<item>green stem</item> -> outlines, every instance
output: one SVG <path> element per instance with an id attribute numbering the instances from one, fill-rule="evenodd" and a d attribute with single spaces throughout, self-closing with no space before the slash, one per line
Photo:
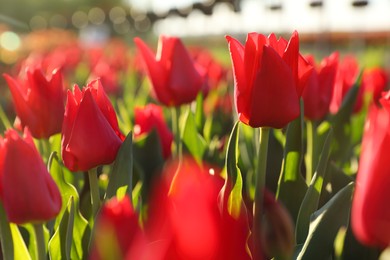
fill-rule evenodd
<path id="1" fill-rule="evenodd" d="M 97 170 L 98 169 L 94 168 L 90 170 L 89 169 L 88 173 L 90 188 L 91 199 L 92 211 L 92 215 L 93 219 L 94 219 L 100 207 L 100 200 L 99 187 L 97 174 Z"/>
<path id="2" fill-rule="evenodd" d="M 0 119 L 6 129 L 8 129 L 12 128 L 12 125 L 9 120 L 5 112 L 4 111 L 3 107 L 0 104 Z"/>
<path id="3" fill-rule="evenodd" d="M 318 163 L 319 157 L 317 153 L 317 138 L 318 140 L 316 123 L 314 121 L 308 120 L 306 124 L 307 132 L 307 150 L 305 159 L 306 163 L 306 183 L 310 185 L 312 177 L 314 174 L 315 170 Z"/>
<path id="4" fill-rule="evenodd" d="M 48 161 L 51 153 L 51 147 L 50 142 L 48 138 L 45 138 L 41 140 L 42 145 L 43 149 L 43 154 L 44 160 Z"/>
<path id="5" fill-rule="evenodd" d="M 269 138 L 270 129 L 266 127 L 260 127 L 260 145 L 258 151 L 258 157 L 257 166 L 255 174 L 255 195 L 253 209 L 253 227 L 254 251 L 254 259 L 262 259 L 262 251 L 261 226 L 263 210 L 263 196 L 265 184 L 266 171 L 267 163 L 267 158 Z"/>
<path id="6" fill-rule="evenodd" d="M 175 147 L 173 155 L 173 159 L 175 159 L 176 160 L 178 165 L 175 173 L 172 180 L 170 188 L 169 193 L 173 192 L 175 186 L 176 180 L 181 168 L 182 160 L 182 142 L 180 132 L 179 122 L 180 116 L 180 107 L 174 107 L 171 109 L 172 115 L 172 128 L 174 133 L 175 139 Z"/>
<path id="7" fill-rule="evenodd" d="M 12 235 L 10 226 L 6 216 L 6 214 L 3 206 L 1 202 L 0 205 L 0 235 L 1 247 L 4 260 L 5 259 L 14 259 L 14 249 Z"/>
<path id="8" fill-rule="evenodd" d="M 182 151 L 182 147 L 181 140 L 179 123 L 180 113 L 180 107 L 173 107 L 171 108 L 172 122 L 172 129 L 174 133 L 175 141 L 175 148 L 173 152 L 173 157 L 176 159 L 180 159 Z"/>
<path id="9" fill-rule="evenodd" d="M 37 254 L 37 260 L 45 260 L 46 258 L 46 245 L 44 235 L 43 224 L 41 223 L 37 224 L 33 224 L 36 238 Z"/>

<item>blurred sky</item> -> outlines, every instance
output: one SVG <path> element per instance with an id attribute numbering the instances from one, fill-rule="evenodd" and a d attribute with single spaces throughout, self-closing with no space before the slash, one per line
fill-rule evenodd
<path id="1" fill-rule="evenodd" d="M 323 6 L 314 8 L 309 6 L 312 0 L 242 0 L 240 4 L 241 12 L 237 13 L 233 11 L 231 6 L 227 3 L 218 3 L 214 7 L 212 16 L 207 16 L 197 10 L 192 11 L 188 17 L 171 16 L 160 21 L 155 24 L 154 29 L 157 34 L 166 33 L 182 36 L 191 35 L 209 35 L 225 33 L 238 33 L 251 31 L 270 32 L 290 32 L 293 30 L 309 33 L 316 32 L 359 32 L 390 31 L 390 0 L 369 0 L 367 6 L 363 7 L 353 7 L 352 2 L 357 0 L 323 0 Z M 195 2 L 206 2 L 211 0 L 127 0 L 131 6 L 145 10 L 151 10 L 157 12 L 165 12 L 172 8 L 183 8 L 190 5 Z M 275 11 L 268 9 L 269 5 L 277 3 L 282 4 L 282 9 Z"/>

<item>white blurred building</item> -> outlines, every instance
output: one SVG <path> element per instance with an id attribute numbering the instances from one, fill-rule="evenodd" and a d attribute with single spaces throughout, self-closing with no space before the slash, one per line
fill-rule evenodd
<path id="1" fill-rule="evenodd" d="M 198 10 L 191 10 L 192 0 L 128 0 L 135 8 L 143 8 L 161 13 L 168 12 L 170 7 L 178 10 L 187 8 L 188 15 L 184 17 L 179 15 L 169 15 L 162 19 L 157 20 L 153 25 L 153 29 L 156 34 L 167 34 L 181 36 L 213 35 L 243 33 L 254 31 L 265 33 L 273 32 L 278 33 L 289 33 L 294 30 L 298 30 L 301 34 L 342 33 L 390 33 L 390 0 L 367 0 L 367 5 L 358 7 L 354 6 L 366 2 L 359 0 L 245 0 L 240 1 L 240 11 L 236 12 L 231 4 L 227 2 L 223 2 L 213 5 L 212 14 L 207 15 Z M 194 0 L 197 2 L 208 4 L 215 2 L 211 0 Z"/>

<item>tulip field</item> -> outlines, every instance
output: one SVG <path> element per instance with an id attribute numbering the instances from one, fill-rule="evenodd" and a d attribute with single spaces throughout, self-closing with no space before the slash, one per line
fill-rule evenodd
<path id="1" fill-rule="evenodd" d="M 296 259 L 390 259 L 390 210 L 387 204 L 390 198 L 390 175 L 387 146 L 390 141 L 390 100 L 388 69 L 380 66 L 364 67 L 355 53 L 333 51 L 322 57 L 302 50 L 299 32 L 295 31 L 286 37 L 251 32 L 244 37 L 222 36 L 224 58 L 207 48 L 207 44 L 195 45 L 177 37 L 161 36 L 153 40 L 136 37 L 130 43 L 115 38 L 98 45 L 85 45 L 75 36 L 60 41 L 60 32 L 43 31 L 25 38 L 23 50 L 11 65 L 1 66 L 0 131 L 0 238 L 2 259 L 89 259 L 93 260 L 130 259 L 156 260 L 227 259 L 281 260 Z"/>

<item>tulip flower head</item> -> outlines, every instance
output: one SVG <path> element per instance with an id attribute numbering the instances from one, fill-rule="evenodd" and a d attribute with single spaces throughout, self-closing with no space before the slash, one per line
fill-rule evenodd
<path id="1" fill-rule="evenodd" d="M 65 166 L 74 171 L 86 171 L 103 164 L 108 164 L 113 162 L 124 138 L 123 134 L 120 132 L 115 111 L 106 94 L 99 80 L 94 80 L 81 90 L 76 84 L 72 93 L 69 89 L 68 93 L 63 125 L 62 132 L 62 155 Z"/>
<path id="2" fill-rule="evenodd" d="M 161 36 L 159 39 L 157 54 L 155 55 L 143 41 L 139 38 L 135 38 L 134 40 L 140 52 L 146 66 L 148 76 L 149 76 L 153 89 L 153 94 L 158 101 L 167 106 L 179 106 L 183 104 L 189 103 L 195 100 L 198 93 L 204 89 L 206 82 L 204 77 L 199 73 L 193 60 L 180 39 L 176 37 Z"/>
<path id="3" fill-rule="evenodd" d="M 295 31 L 288 42 L 282 38 L 277 40 L 275 35 L 271 34 L 268 38 L 261 34 L 255 33 L 249 33 L 244 46 L 237 40 L 229 36 L 226 37 L 228 42 L 233 68 L 235 91 L 235 103 L 240 121 L 252 127 L 268 127 L 281 128 L 291 121 L 298 117 L 300 112 L 300 104 L 299 100 L 302 92 L 300 78 L 305 79 L 310 67 L 298 67 L 299 49 L 299 44 L 298 35 Z"/>
<path id="4" fill-rule="evenodd" d="M 364 93 L 370 93 L 372 96 L 372 100 L 377 104 L 378 104 L 382 94 L 382 92 L 388 89 L 389 78 L 387 73 L 383 68 L 377 67 L 376 67 L 364 70 L 362 77 L 362 84 L 361 88 L 365 89 L 364 90 Z"/>
<path id="5" fill-rule="evenodd" d="M 357 238 L 363 243 L 372 246 L 384 248 L 390 245 L 390 210 L 387 206 L 390 195 L 390 169 L 388 166 L 388 157 L 390 141 L 390 94 L 388 91 L 381 99 L 382 109 L 374 105 L 371 106 L 369 112 L 362 143 L 362 151 L 360 157 L 359 166 L 356 183 L 356 188 L 353 199 L 351 217 L 352 225 L 352 229 Z"/>
<path id="6" fill-rule="evenodd" d="M 329 111 L 329 107 L 331 100 L 333 92 L 338 65 L 339 54 L 336 52 L 331 55 L 324 58 L 320 64 L 317 69 L 312 70 L 302 95 L 304 102 L 304 113 L 307 118 L 311 120 L 318 120 L 322 119 L 326 116 Z M 310 56 L 306 59 L 314 66 L 316 65 L 313 56 Z"/>
<path id="7" fill-rule="evenodd" d="M 170 157 L 171 153 L 171 148 L 173 140 L 173 135 L 164 120 L 162 108 L 156 105 L 152 104 L 148 104 L 147 106 L 143 107 L 135 107 L 135 119 L 134 136 L 137 137 L 150 132 L 154 129 L 156 129 L 159 136 L 160 143 L 162 150 L 163 157 L 166 159 Z"/>
<path id="8" fill-rule="evenodd" d="M 16 224 L 45 222 L 55 217 L 61 209 L 62 204 L 62 200 L 60 192 L 56 184 L 48 172 L 44 163 L 34 144 L 32 136 L 26 127 L 22 138 L 15 130 L 11 129 L 5 132 L 4 138 L 0 138 L 0 197 L 4 207 L 8 220 Z"/>
<path id="9" fill-rule="evenodd" d="M 332 114 L 336 114 L 339 110 L 345 97 L 348 92 L 353 86 L 358 78 L 359 72 L 359 65 L 356 57 L 352 55 L 346 56 L 340 61 L 336 75 L 333 93 L 329 109 Z M 363 88 L 359 88 L 357 99 L 354 108 L 354 112 L 358 112 L 361 110 L 363 103 Z"/>
<path id="10" fill-rule="evenodd" d="M 21 128 L 28 127 L 35 138 L 48 138 L 52 135 L 61 132 L 64 110 L 64 92 L 61 73 L 59 70 L 54 70 L 50 78 L 45 77 L 45 76 L 40 69 L 36 69 L 32 70 L 27 70 L 27 79 L 23 80 L 15 79 L 7 74 L 3 74 L 7 82 L 12 95 L 17 116 L 20 121 Z"/>
<path id="11" fill-rule="evenodd" d="M 101 209 L 96 221 L 96 227 L 94 233 L 94 242 L 89 259 L 95 260 L 112 258 L 119 259 L 123 259 L 132 244 L 134 243 L 141 231 L 138 221 L 139 217 L 137 212 L 134 210 L 129 197 L 127 196 L 121 199 L 114 198 L 106 202 Z"/>

